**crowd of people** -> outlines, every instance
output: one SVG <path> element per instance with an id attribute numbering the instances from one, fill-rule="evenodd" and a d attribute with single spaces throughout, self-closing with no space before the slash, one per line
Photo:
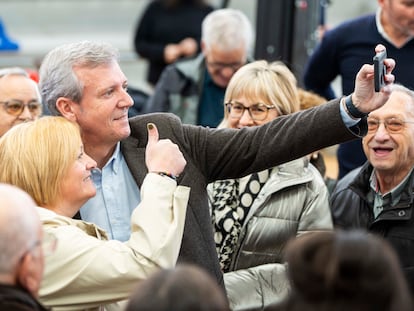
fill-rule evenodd
<path id="1" fill-rule="evenodd" d="M 202 1 L 155 1 L 149 9 L 162 14 L 182 6 L 200 9 L 200 54 L 193 50 L 193 58 L 172 59 L 159 78 L 144 114 L 129 118 L 128 111 L 134 102 L 128 92 L 128 80 L 119 65 L 117 49 L 108 43 L 85 41 L 62 44 L 49 51 L 41 62 L 38 84 L 21 68 L 0 68 L 0 216 L 0 310 L 178 310 L 228 311 L 233 310 L 377 310 L 392 311 L 413 309 L 414 281 L 413 205 L 414 137 L 414 91 L 398 77 L 399 55 L 392 50 L 413 43 L 414 28 L 405 41 L 393 41 L 387 25 L 395 23 L 394 16 L 407 4 L 397 0 L 379 0 L 379 9 L 372 25 L 388 41 L 374 40 L 363 52 L 371 57 L 386 49 L 390 58 L 384 60 L 386 85 L 377 93 L 374 89 L 374 65 L 362 56 L 347 79 L 353 83 L 343 96 L 320 104 L 323 98 L 299 88 L 297 78 L 283 62 L 252 59 L 253 29 L 245 14 L 235 9 L 213 10 Z M 360 139 L 367 162 L 331 184 L 325 177 L 321 148 Z M 335 29 L 324 34 L 321 45 L 337 37 Z M 137 49 L 147 45 L 137 41 L 147 37 L 141 28 L 136 35 Z M 309 63 L 310 67 L 321 52 L 317 49 Z M 167 56 L 167 41 L 158 54 Z"/>

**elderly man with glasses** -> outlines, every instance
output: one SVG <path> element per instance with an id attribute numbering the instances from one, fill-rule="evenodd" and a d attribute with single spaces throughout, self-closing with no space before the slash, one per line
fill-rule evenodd
<path id="1" fill-rule="evenodd" d="M 41 99 L 37 84 L 31 79 L 29 77 L 28 73 L 23 69 L 17 67 L 15 68 L 6 68 L 0 70 L 0 137 L 11 128 L 15 125 L 25 122 L 35 120 L 41 115 L 42 111 Z"/>
<path id="2" fill-rule="evenodd" d="M 198 57 L 177 62 L 166 68 L 156 86 L 154 94 L 149 100 L 145 112 L 171 112 L 180 117 L 183 123 L 190 124 L 195 124 L 212 127 L 216 127 L 223 118 L 223 102 L 225 90 L 232 76 L 240 67 L 246 63 L 253 47 L 253 29 L 247 17 L 239 10 L 227 8 L 214 11 L 206 16 L 202 24 L 201 53 Z"/>
<path id="3" fill-rule="evenodd" d="M 362 141 L 363 149 L 368 160 L 363 166 L 352 171 L 339 181 L 331 197 L 331 208 L 335 226 L 346 229 L 355 228 L 361 228 L 382 236 L 389 241 L 399 255 L 400 261 L 412 291 L 414 294 L 414 169 L 414 92 L 396 83 L 392 88 L 391 95 L 383 107 L 371 112 L 367 119 L 368 132 Z"/>

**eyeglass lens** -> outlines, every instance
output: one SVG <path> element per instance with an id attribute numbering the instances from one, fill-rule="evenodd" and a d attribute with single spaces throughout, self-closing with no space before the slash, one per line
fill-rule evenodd
<path id="1" fill-rule="evenodd" d="M 368 125 L 368 130 L 372 132 L 378 130 L 380 124 L 383 123 L 386 129 L 391 132 L 398 132 L 402 130 L 405 122 L 401 120 L 394 118 L 386 119 L 382 121 L 373 118 L 369 118 L 367 121 Z"/>
<path id="2" fill-rule="evenodd" d="M 260 104 L 253 105 L 249 107 L 246 107 L 243 105 L 235 103 L 229 103 L 227 104 L 230 116 L 237 118 L 241 118 L 245 110 L 248 110 L 249 114 L 252 119 L 256 121 L 260 121 L 264 120 L 267 116 L 267 115 L 269 108 L 264 105 Z"/>
<path id="3" fill-rule="evenodd" d="M 26 104 L 22 101 L 18 100 L 11 100 L 6 102 L 2 102 L 4 105 L 6 112 L 12 115 L 16 116 L 20 115 L 23 111 L 25 107 L 27 107 L 31 113 L 36 115 L 41 113 L 41 109 L 42 107 L 41 103 L 37 102 L 30 102 Z"/>

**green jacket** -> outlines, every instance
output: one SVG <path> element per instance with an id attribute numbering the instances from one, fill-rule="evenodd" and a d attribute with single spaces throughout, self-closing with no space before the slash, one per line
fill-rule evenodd
<path id="1" fill-rule="evenodd" d="M 196 58 L 184 60 L 171 65 L 166 68 L 162 74 L 153 94 L 148 101 L 147 106 L 143 111 L 147 113 L 152 112 L 169 112 L 178 116 L 184 124 L 197 124 L 197 118 L 199 103 L 199 96 L 202 92 L 203 79 L 206 68 L 205 67 L 203 54 L 199 54 Z"/>

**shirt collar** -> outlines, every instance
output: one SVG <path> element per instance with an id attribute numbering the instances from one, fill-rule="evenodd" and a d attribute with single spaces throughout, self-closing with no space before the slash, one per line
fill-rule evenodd
<path id="1" fill-rule="evenodd" d="M 113 170 L 114 173 L 117 174 L 120 168 L 122 156 L 122 154 L 120 151 L 120 142 L 118 142 L 113 153 L 111 157 L 108 161 L 104 167 L 104 169 L 107 167 Z"/>
<path id="2" fill-rule="evenodd" d="M 403 191 L 412 173 L 414 168 L 413 167 L 410 171 L 402 181 L 395 187 L 389 192 L 385 194 L 381 193 L 378 188 L 378 183 L 377 178 L 375 174 L 375 169 L 373 169 L 373 170 L 370 177 L 370 186 L 374 193 L 379 194 L 385 198 L 385 197 L 389 198 L 392 206 L 395 206 L 399 201 L 401 194 Z"/>

